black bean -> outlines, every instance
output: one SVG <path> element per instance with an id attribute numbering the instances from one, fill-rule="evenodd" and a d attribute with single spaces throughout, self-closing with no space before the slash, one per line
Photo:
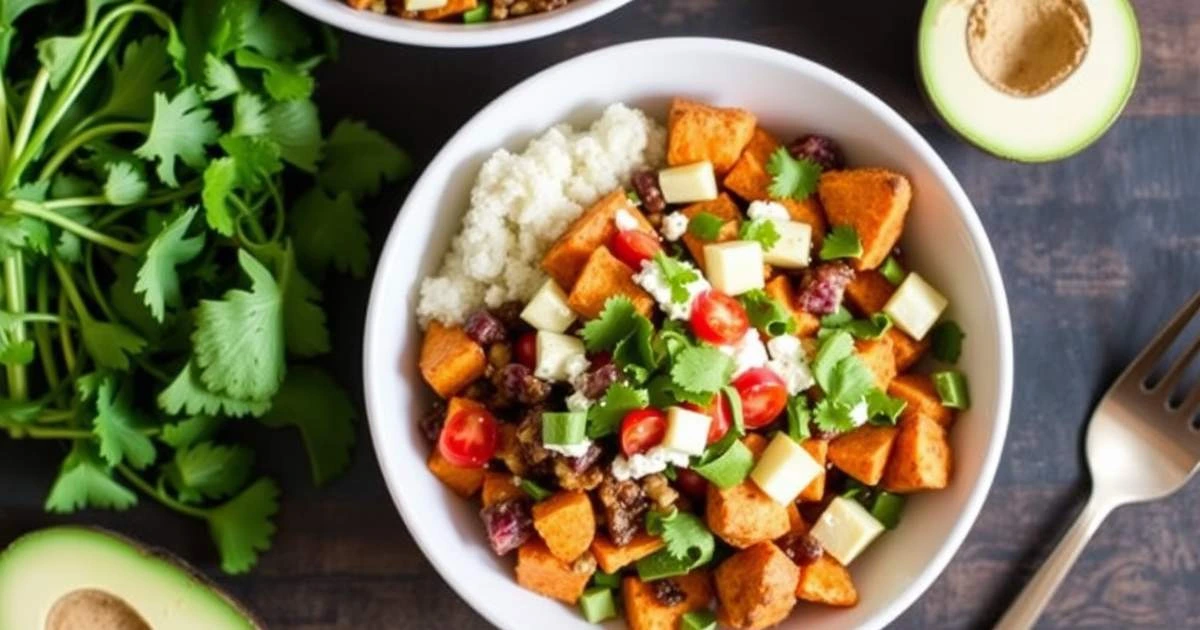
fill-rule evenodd
<path id="1" fill-rule="evenodd" d="M 825 170 L 833 170 L 842 169 L 845 164 L 844 157 L 840 148 L 834 141 L 825 136 L 810 134 L 798 138 L 788 145 L 789 152 L 797 159 L 805 158 L 817 163 Z"/>

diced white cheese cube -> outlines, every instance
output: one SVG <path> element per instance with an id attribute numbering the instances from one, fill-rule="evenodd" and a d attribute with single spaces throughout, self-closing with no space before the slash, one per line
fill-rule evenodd
<path id="1" fill-rule="evenodd" d="M 763 253 L 764 262 L 777 267 L 791 269 L 807 267 L 810 263 L 811 251 L 812 228 L 808 224 L 789 220 L 782 222 L 775 221 L 775 226 L 780 237 L 773 247 Z"/>
<path id="2" fill-rule="evenodd" d="M 828 506 L 811 529 L 810 534 L 832 556 L 844 565 L 848 565 L 876 538 L 886 529 L 858 502 L 838 496 Z"/>
<path id="3" fill-rule="evenodd" d="M 566 295 L 553 279 L 547 279 L 535 294 L 520 314 L 521 318 L 536 329 L 559 333 L 564 331 L 576 320 L 576 315 L 568 305 Z"/>
<path id="4" fill-rule="evenodd" d="M 566 381 L 570 379 L 574 370 L 574 366 L 579 365 L 581 360 L 586 363 L 586 356 L 584 344 L 581 340 L 575 337 L 547 331 L 538 331 L 536 338 L 536 363 L 534 374 L 539 378 L 550 381 Z"/>
<path id="5" fill-rule="evenodd" d="M 777 434 L 767 447 L 750 474 L 750 478 L 769 496 L 781 505 L 788 505 L 821 473 L 822 468 L 807 451 L 783 432 Z"/>
<path id="6" fill-rule="evenodd" d="M 659 172 L 659 185 L 666 203 L 686 203 L 713 200 L 718 197 L 718 187 L 711 162 L 705 161 L 687 165 L 664 169 Z"/>
<path id="7" fill-rule="evenodd" d="M 407 11 L 413 11 L 434 9 L 443 7 L 448 4 L 448 0 L 405 0 L 404 6 Z"/>
<path id="8" fill-rule="evenodd" d="M 680 407 L 672 406 L 667 409 L 667 418 L 668 428 L 661 446 L 691 455 L 700 455 L 705 450 L 711 419 L 709 415 Z"/>
<path id="9" fill-rule="evenodd" d="M 754 289 L 764 288 L 763 255 L 761 245 L 755 241 L 729 241 L 721 243 L 704 245 L 704 257 L 707 276 L 713 287 L 733 297 Z"/>
<path id="10" fill-rule="evenodd" d="M 916 273 L 910 272 L 885 305 L 883 310 L 898 328 L 918 340 L 923 339 L 948 305 L 948 300 Z"/>

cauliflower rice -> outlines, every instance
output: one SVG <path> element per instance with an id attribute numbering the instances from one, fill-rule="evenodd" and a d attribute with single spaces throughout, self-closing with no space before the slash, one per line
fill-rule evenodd
<path id="1" fill-rule="evenodd" d="M 557 125 L 529 143 L 523 153 L 515 154 L 500 148 L 483 165 L 471 193 L 470 206 L 437 275 L 423 280 L 417 314 L 422 328 L 434 319 L 448 325 L 461 324 L 470 313 L 484 306 L 493 308 L 509 301 L 527 302 L 546 278 L 538 264 L 548 248 L 586 208 L 608 192 L 628 182 L 630 175 L 639 168 L 660 166 L 665 152 L 665 130 L 643 112 L 618 103 L 610 106 L 587 130 L 576 132 L 567 124 Z"/>

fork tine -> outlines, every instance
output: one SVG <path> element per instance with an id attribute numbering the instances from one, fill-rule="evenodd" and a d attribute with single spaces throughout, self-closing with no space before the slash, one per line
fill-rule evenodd
<path id="1" fill-rule="evenodd" d="M 1193 419 L 1200 417 L 1200 383 L 1197 383 L 1193 388 L 1189 396 L 1184 401 L 1179 408 L 1184 414 L 1184 418 Z"/>
<path id="2" fill-rule="evenodd" d="M 1141 384 L 1180 332 L 1200 308 L 1200 292 L 1197 292 L 1188 302 L 1154 338 L 1129 366 L 1119 380 L 1124 381 L 1132 377 L 1136 378 Z"/>
<path id="3" fill-rule="evenodd" d="M 1200 335 L 1193 342 L 1190 348 L 1185 349 L 1176 360 L 1169 368 L 1160 381 L 1154 387 L 1154 391 L 1161 391 L 1165 397 L 1170 397 L 1174 391 L 1178 381 L 1182 378 L 1191 362 L 1200 351 Z"/>

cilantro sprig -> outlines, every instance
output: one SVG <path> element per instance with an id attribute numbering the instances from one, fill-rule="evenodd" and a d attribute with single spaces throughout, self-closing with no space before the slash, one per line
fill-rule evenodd
<path id="1" fill-rule="evenodd" d="M 838 433 L 850 430 L 868 421 L 893 425 L 905 406 L 903 401 L 889 397 L 876 386 L 874 375 L 871 371 L 855 353 L 854 337 L 847 330 L 833 330 L 822 340 L 812 364 L 813 376 L 825 395 L 812 409 L 812 420 L 821 431 Z M 796 424 L 800 423 L 803 412 L 798 408 L 794 410 L 789 407 L 789 422 L 793 414 L 797 415 Z M 797 426 L 796 431 L 802 431 L 801 427 Z"/>
<path id="2" fill-rule="evenodd" d="M 132 508 L 142 496 L 206 523 L 227 573 L 248 571 L 271 543 L 280 490 L 273 480 L 257 475 L 253 448 L 226 430 L 231 418 L 250 417 L 269 427 L 296 428 L 307 451 L 314 483 L 321 485 L 346 470 L 358 411 L 349 396 L 324 370 L 298 361 L 326 354 L 332 349 L 319 283 L 334 271 L 362 278 L 371 263 L 361 205 L 412 167 L 406 153 L 360 122 L 341 121 L 325 136 L 312 95 L 317 86 L 312 70 L 333 52 L 331 39 L 279 2 L 153 3 L 119 0 L 91 1 L 78 13 L 37 0 L 11 3 L 0 17 L 0 67 L 5 68 L 0 139 L 0 332 L 0 430 L 12 438 L 63 439 L 65 455 L 45 503 L 47 511 Z"/>
<path id="3" fill-rule="evenodd" d="M 781 146 L 769 155 L 766 170 L 773 177 L 767 191 L 773 198 L 803 200 L 815 193 L 822 169 L 820 164 L 805 158 L 795 159 L 786 148 Z"/>

